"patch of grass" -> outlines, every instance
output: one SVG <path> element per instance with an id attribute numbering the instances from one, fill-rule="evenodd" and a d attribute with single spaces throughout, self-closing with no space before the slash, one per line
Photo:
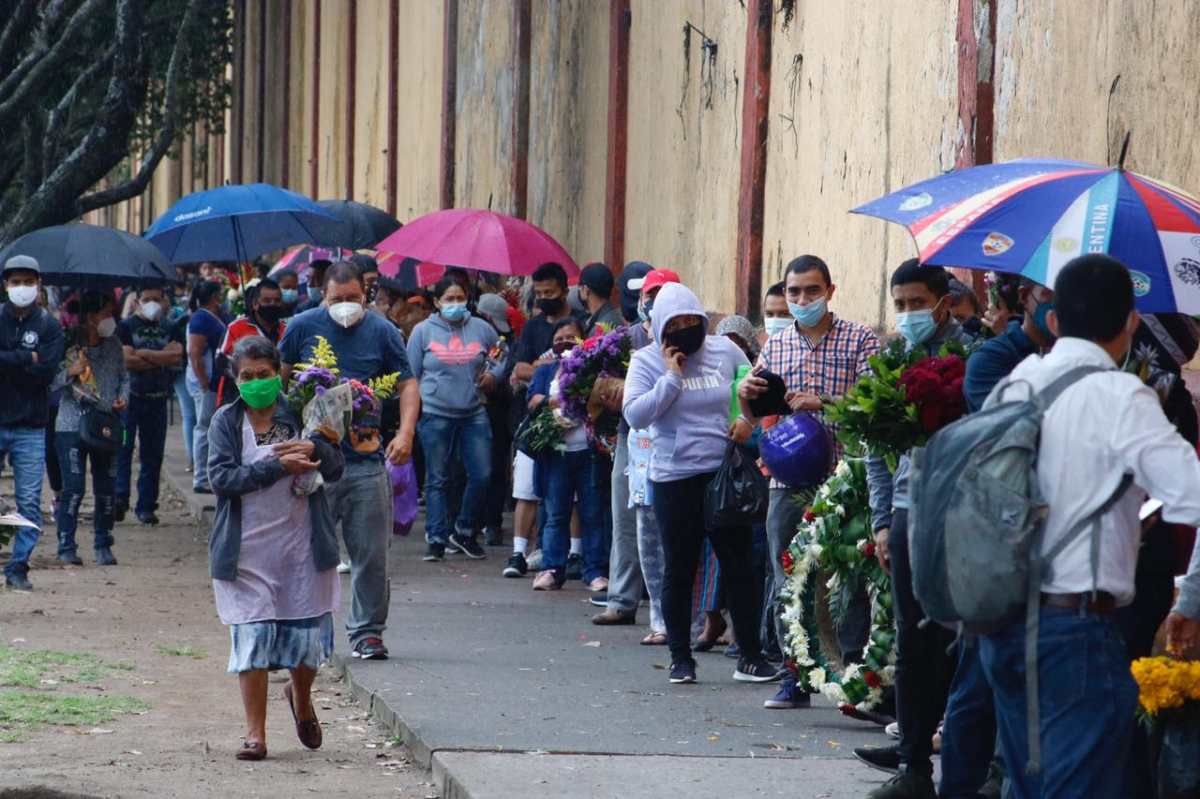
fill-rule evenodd
<path id="1" fill-rule="evenodd" d="M 26 650 L 0 645 L 0 686 L 27 688 L 40 688 L 44 678 L 64 683 L 94 683 L 99 681 L 106 672 L 118 667 L 104 663 L 99 657 L 85 653 L 72 653 L 49 650 Z"/>
<path id="2" fill-rule="evenodd" d="M 120 696 L 75 696 L 54 692 L 6 690 L 0 692 L 0 741 L 14 742 L 21 739 L 24 733 L 49 725 L 62 726 L 93 726 L 110 721 L 118 715 L 147 711 L 149 705 L 132 697 Z"/>
<path id="3" fill-rule="evenodd" d="M 202 659 L 207 657 L 207 653 L 203 650 L 187 645 L 177 645 L 157 644 L 155 647 L 156 651 L 163 655 L 196 659 Z"/>

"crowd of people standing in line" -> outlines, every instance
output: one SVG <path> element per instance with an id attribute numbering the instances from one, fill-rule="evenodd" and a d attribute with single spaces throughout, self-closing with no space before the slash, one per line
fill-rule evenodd
<path id="1" fill-rule="evenodd" d="M 705 529 L 694 509 L 732 445 L 753 451 L 767 420 L 752 413 L 770 374 L 782 378 L 790 411 L 816 415 L 853 385 L 882 345 L 875 331 L 834 314 L 835 276 L 818 256 L 797 257 L 764 296 L 762 330 L 738 315 L 713 320 L 676 272 L 633 261 L 616 278 L 603 263 L 586 266 L 574 290 L 560 264 L 543 264 L 523 287 L 501 287 L 453 268 L 429 291 L 412 291 L 383 276 L 369 256 L 312 264 L 304 281 L 291 269 L 263 278 L 245 292 L 246 313 L 230 320 L 219 270 L 204 264 L 184 309 L 173 301 L 176 287 L 147 287 L 121 297 L 85 291 L 56 306 L 40 287 L 37 262 L 20 255 L 3 265 L 7 301 L 0 310 L 0 367 L 15 390 L 0 414 L 0 452 L 14 465 L 18 510 L 39 525 L 43 470 L 55 491 L 60 560 L 79 565 L 75 536 L 86 461 L 94 477 L 96 563 L 114 564 L 112 528 L 130 509 L 132 447 L 142 462 L 134 514 L 154 525 L 169 396 L 179 398 L 196 491 L 217 496 L 210 562 L 219 615 L 231 629 L 230 671 L 239 673 L 249 729 L 239 759 L 265 758 L 266 670 L 290 669 L 287 699 L 302 743 L 316 749 L 321 735 L 308 694 L 314 670 L 333 650 L 340 528 L 353 596 L 345 627 L 354 658 L 385 659 L 393 485 L 387 465 L 418 460 L 426 512 L 424 561 L 486 557 L 485 545 L 502 545 L 504 511 L 513 503 L 512 550 L 501 572 L 549 592 L 581 579 L 597 606 L 596 625 L 633 625 L 644 602 L 650 616 L 644 644 L 669 647 L 672 684 L 697 682 L 696 655 L 726 641 L 737 681 L 777 684 L 765 708 L 798 710 L 812 703 L 782 659 L 782 558 L 806 509 L 787 485 L 771 482 L 766 521 Z M 1181 380 L 1165 380 L 1157 393 L 1118 369 L 1135 348 L 1176 378 L 1198 348 L 1194 322 L 1179 316 L 1138 317 L 1127 270 L 1105 256 L 1086 256 L 1063 268 L 1053 289 L 1024 280 L 1001 280 L 987 309 L 945 270 L 906 260 L 888 281 L 898 333 L 910 351 L 936 353 L 947 341 L 980 347 L 969 360 L 963 393 L 971 411 L 983 407 L 1010 376 L 1040 387 L 1078 363 L 1105 370 L 1086 391 L 1068 391 L 1046 417 L 1043 489 L 1050 502 L 1048 541 L 1094 509 L 1096 487 L 1130 474 L 1137 487 L 1101 517 L 1104 565 L 1093 585 L 1081 550 L 1064 549 L 1043 585 L 1042 726 L 1044 761 L 1040 777 L 1025 774 L 1022 628 L 953 642 L 925 617 L 912 592 L 908 546 L 909 461 L 868 463 L 875 551 L 891 578 L 897 630 L 896 693 L 899 744 L 856 752 L 863 761 L 896 774 L 874 797 L 935 797 L 930 756 L 941 724 L 942 796 L 977 796 L 1006 774 L 1015 796 L 1146 796 L 1145 743 L 1135 730 L 1129 659 L 1147 653 L 1164 618 L 1174 642 L 1194 643 L 1200 616 L 1200 559 L 1194 555 L 1179 598 L 1172 600 L 1168 523 L 1199 526 L 1196 409 Z M 395 374 L 398 399 L 384 408 L 385 446 L 369 454 L 308 434 L 281 398 L 295 367 L 310 361 L 321 340 L 333 348 L 342 375 L 360 382 Z M 598 332 L 626 326 L 633 353 L 625 379 L 605 382 L 599 401 L 621 418 L 611 456 L 557 410 L 561 357 Z M 537 459 L 512 447 L 521 420 L 547 404 L 564 428 L 562 447 Z M 835 633 L 843 661 L 853 661 L 868 638 L 870 609 L 864 590 L 853 597 Z M 115 452 L 84 443 L 98 409 L 124 415 L 128 435 Z M 36 530 L 20 532 L 5 570 L 8 586 L 26 590 Z M 1055 703 L 1079 677 L 1069 668 L 1081 657 L 1088 670 L 1078 703 Z M 1143 532 L 1135 511 L 1147 491 L 1165 504 Z M 292 478 L 317 471 L 324 483 L 307 495 L 291 491 Z M 1055 656 L 1077 639 L 1092 642 L 1076 658 Z"/>

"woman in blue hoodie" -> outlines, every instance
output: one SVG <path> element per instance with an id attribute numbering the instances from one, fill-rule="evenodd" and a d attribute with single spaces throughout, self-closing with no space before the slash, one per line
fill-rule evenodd
<path id="1" fill-rule="evenodd" d="M 649 474 L 652 485 L 652 502 L 661 532 L 665 562 L 663 611 L 672 658 L 671 683 L 695 683 L 697 671 L 690 644 L 692 590 L 703 542 L 707 537 L 717 555 L 737 641 L 742 652 L 733 679 L 746 682 L 770 682 L 779 679 L 779 672 L 762 657 L 759 630 L 762 585 L 754 579 L 751 524 L 710 530 L 698 523 L 696 508 L 723 461 L 728 442 L 738 425 L 729 425 L 730 396 L 739 368 L 749 363 L 741 349 L 728 338 L 706 335 L 708 319 L 696 295 L 681 284 L 666 284 L 657 295 L 651 315 L 655 343 L 634 353 L 626 379 L 623 414 L 632 428 L 650 429 L 652 448 Z M 748 437 L 742 428 L 736 437 Z"/>
<path id="2" fill-rule="evenodd" d="M 427 550 L 424 561 L 441 561 L 447 548 L 478 560 L 486 556 L 474 533 L 482 519 L 491 469 L 491 428 L 484 405 L 486 396 L 502 384 L 505 364 L 492 353 L 499 340 L 494 327 L 469 313 L 466 295 L 458 282 L 444 277 L 433 290 L 437 313 L 414 327 L 407 346 L 408 360 L 421 389 L 422 411 L 417 430 L 424 454 L 426 477 L 425 485 Z M 447 493 L 452 458 L 459 458 L 468 478 L 454 530 L 450 530 Z"/>

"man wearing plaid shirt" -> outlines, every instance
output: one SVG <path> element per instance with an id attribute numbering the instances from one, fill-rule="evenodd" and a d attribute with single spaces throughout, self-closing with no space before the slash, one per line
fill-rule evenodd
<path id="1" fill-rule="evenodd" d="M 803 255 L 790 262 L 785 274 L 785 294 L 795 323 L 767 340 L 755 367 L 780 375 L 787 389 L 786 399 L 793 412 L 811 412 L 823 421 L 823 399 L 841 397 L 868 368 L 868 358 L 880 350 L 880 342 L 871 328 L 836 317 L 827 307 L 836 289 L 825 261 L 815 256 Z M 795 491 L 772 478 L 767 523 L 768 546 L 773 567 L 772 589 L 767 600 L 780 642 L 785 641 L 785 626 L 779 617 L 783 609 L 776 600 L 786 581 L 781 559 L 800 525 L 806 507 L 795 500 Z M 869 607 L 864 590 L 857 591 L 837 632 L 844 657 L 858 660 L 869 630 Z M 798 691 L 793 674 L 786 673 L 776 696 L 764 703 L 767 708 L 796 708 L 809 706 L 809 695 Z M 742 382 L 739 389 L 743 414 L 748 415 L 748 403 L 768 388 L 765 380 L 751 375 Z M 843 450 L 829 430 L 834 443 L 834 464 L 840 458 Z"/>

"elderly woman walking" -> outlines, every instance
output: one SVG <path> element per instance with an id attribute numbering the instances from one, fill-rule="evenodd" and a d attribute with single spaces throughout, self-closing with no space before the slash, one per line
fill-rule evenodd
<path id="1" fill-rule="evenodd" d="M 302 425 L 281 400 L 280 357 L 273 343 L 258 335 L 238 341 L 231 360 L 240 398 L 215 413 L 209 431 L 208 477 L 218 502 L 210 546 L 210 568 L 219 617 L 231 628 L 232 649 L 227 671 L 238 674 L 248 729 L 238 760 L 261 760 L 266 756 L 265 731 L 268 670 L 288 669 L 292 678 L 284 690 L 300 742 L 310 749 L 320 748 L 323 735 L 309 696 L 316 671 L 334 650 L 333 613 L 341 601 L 336 569 L 339 559 L 331 511 L 323 487 L 304 497 L 293 491 L 294 477 L 317 469 L 327 483 L 340 478 L 345 463 L 340 449 L 318 434 L 302 438 Z"/>

